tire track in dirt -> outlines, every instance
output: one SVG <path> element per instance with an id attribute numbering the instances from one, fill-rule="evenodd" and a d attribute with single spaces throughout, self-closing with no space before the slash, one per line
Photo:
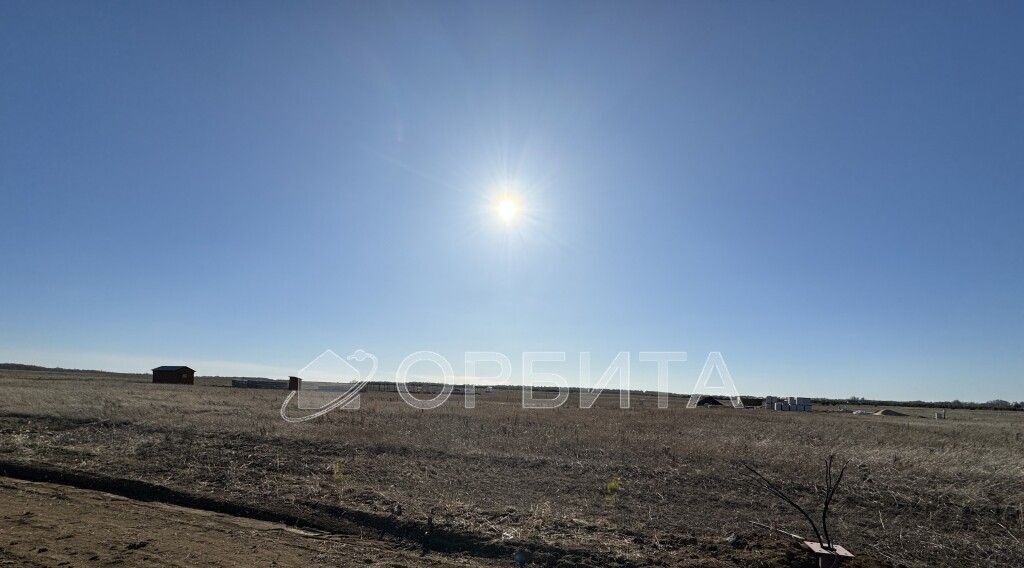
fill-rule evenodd
<path id="1" fill-rule="evenodd" d="M 150 568 L 190 568 L 198 566 L 219 566 L 225 568 L 249 568 L 256 566 L 287 568 L 309 568 L 313 566 L 386 566 L 396 568 L 480 568 L 494 563 L 469 557 L 434 554 L 422 557 L 418 549 L 396 541 L 305 531 L 284 525 L 162 503 L 141 501 L 107 493 L 62 485 L 0 477 L 0 568 L 87 566 L 99 568 L 145 567 Z"/>
<path id="2" fill-rule="evenodd" d="M 0 460 L 0 476 L 28 481 L 43 482 L 103 492 L 139 501 L 157 502 L 233 516 L 348 535 L 360 534 L 367 529 L 375 530 L 381 538 L 389 537 L 416 544 L 424 554 L 431 552 L 468 554 L 483 559 L 510 560 L 517 549 L 527 549 L 536 564 L 549 566 L 564 565 L 627 568 L 639 568 L 639 564 L 626 559 L 619 559 L 582 550 L 574 550 L 533 543 L 507 543 L 488 540 L 472 534 L 460 533 L 437 526 L 429 520 L 425 522 L 388 515 L 382 515 L 319 502 L 283 503 L 274 507 L 257 506 L 179 490 L 135 479 L 117 478 L 95 473 L 75 472 L 40 464 Z"/>

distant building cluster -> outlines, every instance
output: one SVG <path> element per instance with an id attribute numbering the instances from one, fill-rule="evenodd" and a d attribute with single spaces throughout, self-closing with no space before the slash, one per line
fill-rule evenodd
<path id="1" fill-rule="evenodd" d="M 762 406 L 770 410 L 779 411 L 808 412 L 812 411 L 812 404 L 810 399 L 805 397 L 783 397 L 767 396 Z"/>

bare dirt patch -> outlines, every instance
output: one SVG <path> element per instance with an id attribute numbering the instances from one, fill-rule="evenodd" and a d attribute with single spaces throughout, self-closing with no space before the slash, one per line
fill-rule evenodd
<path id="1" fill-rule="evenodd" d="M 357 565 L 407 567 L 468 567 L 485 565 L 470 558 L 448 557 L 436 554 L 424 557 L 415 549 L 374 538 L 321 533 L 295 529 L 285 525 L 153 502 L 142 502 L 104 493 L 45 483 L 29 482 L 0 478 L 0 566 L 141 566 L 212 566 L 235 567 L 267 566 L 292 567 Z"/>

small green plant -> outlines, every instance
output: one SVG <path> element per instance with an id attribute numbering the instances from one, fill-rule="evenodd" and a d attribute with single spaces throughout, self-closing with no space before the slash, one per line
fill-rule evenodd
<path id="1" fill-rule="evenodd" d="M 617 502 L 619 493 L 621 489 L 621 480 L 620 476 L 616 475 L 609 479 L 606 485 L 605 500 L 610 505 L 615 505 Z"/>
<path id="2" fill-rule="evenodd" d="M 344 463 L 340 460 L 336 460 L 332 466 L 332 477 L 335 483 L 339 484 L 343 484 L 346 479 L 346 474 L 345 467 Z"/>

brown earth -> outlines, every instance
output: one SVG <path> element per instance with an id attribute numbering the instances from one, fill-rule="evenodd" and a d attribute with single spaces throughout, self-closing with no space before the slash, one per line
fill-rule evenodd
<path id="1" fill-rule="evenodd" d="M 849 566 L 1010 566 L 1024 556 L 1024 414 L 1011 412 L 951 411 L 943 422 L 913 417 L 862 417 L 840 412 L 780 413 L 726 408 L 686 410 L 676 398 L 662 411 L 650 397 L 635 397 L 630 409 L 619 409 L 614 398 L 605 396 L 592 409 L 580 409 L 576 398 L 556 411 L 524 411 L 515 392 L 480 394 L 475 410 L 463 408 L 461 396 L 433 411 L 411 410 L 392 393 L 368 393 L 358 411 L 337 411 L 310 423 L 288 424 L 277 414 L 285 393 L 216 387 L 155 385 L 122 377 L 24 372 L 0 374 L 0 461 L 18 478 L 42 471 L 64 483 L 289 524 L 342 536 L 364 534 L 435 560 L 468 559 L 488 565 L 509 566 L 516 548 L 530 552 L 533 566 L 808 566 L 814 564 L 788 540 L 752 525 L 752 520 L 808 536 L 806 523 L 774 498 L 744 482 L 742 465 L 750 463 L 811 509 L 823 492 L 821 461 L 833 452 L 849 467 L 829 524 L 835 539 L 858 556 Z"/>
<path id="2" fill-rule="evenodd" d="M 193 566 L 251 567 L 255 566 L 302 567 L 316 566 L 469 567 L 485 565 L 473 559 L 433 554 L 425 557 L 407 544 L 384 541 L 370 536 L 325 534 L 279 524 L 154 502 L 142 502 L 106 493 L 50 484 L 0 478 L 0 566 L 186 567 Z"/>

